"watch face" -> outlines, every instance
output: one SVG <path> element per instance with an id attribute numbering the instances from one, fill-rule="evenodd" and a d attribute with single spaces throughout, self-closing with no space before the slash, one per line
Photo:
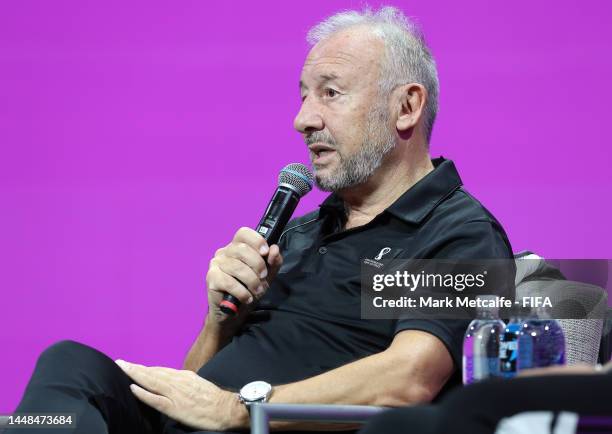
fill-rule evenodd
<path id="1" fill-rule="evenodd" d="M 257 401 L 262 400 L 267 397 L 271 390 L 271 385 L 263 381 L 256 381 L 247 384 L 240 390 L 240 394 L 244 400 L 249 401 Z"/>

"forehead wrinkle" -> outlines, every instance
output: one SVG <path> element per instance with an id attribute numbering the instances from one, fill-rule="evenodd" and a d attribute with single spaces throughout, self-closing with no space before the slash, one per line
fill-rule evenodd
<path id="1" fill-rule="evenodd" d="M 325 58 L 308 61 L 305 62 L 304 67 L 313 67 L 320 66 L 333 65 L 338 66 L 353 65 L 353 63 L 340 59 L 329 57 L 330 58 Z"/>
<path id="2" fill-rule="evenodd" d="M 316 70 L 321 68 L 325 70 L 329 67 L 338 66 L 344 67 L 349 66 L 350 70 L 359 69 L 362 67 L 352 60 L 357 58 L 349 54 L 340 52 L 337 56 L 335 55 L 323 56 L 316 59 L 305 60 L 304 68 L 308 67 Z M 331 76 L 335 75 L 334 79 L 341 79 L 347 75 L 350 75 L 350 71 L 348 74 L 343 74 L 335 68 L 331 68 L 331 70 L 323 71 L 317 74 L 317 79 L 319 80 L 329 78 L 325 76 Z"/>
<path id="3" fill-rule="evenodd" d="M 304 82 L 306 70 L 309 69 L 311 74 L 318 72 L 317 70 L 321 69 L 324 70 L 315 75 L 317 82 L 326 81 L 326 76 L 335 74 L 339 80 L 343 80 L 355 75 L 360 76 L 367 72 L 373 63 L 379 64 L 379 59 L 371 59 L 370 55 L 364 53 L 363 47 L 356 47 L 352 44 L 345 48 L 334 44 L 332 45 L 323 44 L 322 46 L 315 47 L 306 58 L 302 70 L 302 77 L 300 81 L 300 89 L 308 89 Z M 340 67 L 340 70 L 333 67 Z"/>
<path id="4" fill-rule="evenodd" d="M 306 60 L 305 65 L 316 63 L 336 63 L 340 64 L 344 63 L 355 64 L 359 59 L 357 56 L 343 51 L 339 51 L 333 54 L 325 54 L 312 59 L 311 56 Z"/>
<path id="5" fill-rule="evenodd" d="M 317 82 L 324 82 L 330 80 L 342 80 L 346 74 L 342 74 L 335 68 L 329 68 L 332 66 L 342 66 L 346 64 L 346 62 L 341 62 L 334 60 L 329 60 L 329 61 L 305 63 L 304 68 L 309 67 L 313 68 L 313 74 L 315 74 L 314 80 Z M 309 88 L 305 85 L 303 75 L 301 80 L 300 78 L 300 88 Z M 322 69 L 324 70 L 317 73 L 315 69 Z"/>

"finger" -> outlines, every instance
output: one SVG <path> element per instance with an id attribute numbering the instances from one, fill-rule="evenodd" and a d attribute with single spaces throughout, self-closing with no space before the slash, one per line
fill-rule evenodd
<path id="1" fill-rule="evenodd" d="M 156 373 L 155 374 L 165 379 L 174 391 L 179 390 L 188 391 L 192 389 L 198 382 L 205 381 L 202 377 L 198 376 L 195 372 L 183 369 L 179 370 L 167 367 L 159 367 L 154 367 L 148 368 Z"/>
<path id="2" fill-rule="evenodd" d="M 209 290 L 221 293 L 228 293 L 239 299 L 243 303 L 249 304 L 253 301 L 253 296 L 245 286 L 244 286 L 233 277 L 225 273 L 216 266 L 211 268 L 207 276 L 207 286 Z"/>
<path id="3" fill-rule="evenodd" d="M 172 368 L 160 366 L 153 366 L 149 367 L 146 367 L 147 371 L 151 373 L 155 376 L 161 378 L 174 389 L 185 389 L 184 384 L 193 387 L 194 381 L 202 379 L 195 372 L 187 370 L 180 370 Z M 119 359 L 119 363 L 130 363 Z M 140 367 L 144 365 L 136 365 Z"/>
<path id="4" fill-rule="evenodd" d="M 244 263 L 237 259 L 229 257 L 224 257 L 220 258 L 216 258 L 214 262 L 215 264 L 221 271 L 243 283 L 251 293 L 255 293 L 257 288 L 261 285 L 261 280 L 254 270 L 249 267 Z"/>
<path id="5" fill-rule="evenodd" d="M 145 365 L 127 361 L 122 359 L 116 359 L 115 362 L 119 365 L 121 364 L 134 367 L 146 368 L 148 370 L 155 371 L 166 372 L 170 374 L 177 374 L 183 371 L 181 370 L 163 366 L 147 366 Z"/>
<path id="6" fill-rule="evenodd" d="M 180 376 L 183 371 L 172 368 L 160 366 L 152 366 L 147 368 L 147 370 L 161 377 L 167 378 L 170 381 Z"/>
<path id="7" fill-rule="evenodd" d="M 262 255 L 266 255 L 269 251 L 269 247 L 267 243 L 263 237 L 253 229 L 246 227 L 241 227 L 236 233 L 233 240 L 235 242 L 242 242 L 247 244 L 257 251 Z"/>
<path id="8" fill-rule="evenodd" d="M 270 252 L 267 258 L 269 266 L 269 274 L 267 280 L 270 284 L 275 277 L 283 262 L 283 258 L 277 245 L 273 245 L 270 249 Z"/>
<path id="9" fill-rule="evenodd" d="M 158 372 L 156 372 L 145 366 L 126 362 L 121 360 L 117 360 L 116 363 L 131 379 L 140 384 L 148 390 L 164 396 L 169 396 L 171 391 L 170 381 L 166 375 L 162 375 Z"/>
<path id="10" fill-rule="evenodd" d="M 278 245 L 275 244 L 270 247 L 270 251 L 267 258 L 267 262 L 272 268 L 277 269 L 281 267 L 283 262 L 283 258 L 280 252 L 280 247 L 279 249 Z"/>
<path id="11" fill-rule="evenodd" d="M 266 264 L 265 261 L 259 252 L 251 246 L 243 242 L 238 242 L 229 244 L 224 251 L 224 256 L 232 257 L 246 264 L 249 268 L 253 270 L 255 274 L 261 278 L 265 278 L 267 274 Z"/>
<path id="12" fill-rule="evenodd" d="M 153 408 L 159 411 L 168 415 L 167 412 L 172 406 L 172 401 L 168 398 L 164 396 L 155 394 L 135 384 L 131 384 L 130 388 L 133 394 L 141 401 Z"/>

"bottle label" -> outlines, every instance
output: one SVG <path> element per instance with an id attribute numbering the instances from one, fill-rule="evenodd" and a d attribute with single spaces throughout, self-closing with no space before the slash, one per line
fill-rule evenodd
<path id="1" fill-rule="evenodd" d="M 502 341 L 500 344 L 499 358 L 500 360 L 500 371 L 503 373 L 512 373 L 516 372 L 517 357 L 517 353 L 518 347 L 517 340 L 513 340 L 511 341 Z"/>

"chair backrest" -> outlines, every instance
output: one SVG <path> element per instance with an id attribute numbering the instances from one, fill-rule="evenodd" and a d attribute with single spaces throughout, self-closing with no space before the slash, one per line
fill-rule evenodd
<path id="1" fill-rule="evenodd" d="M 580 363 L 596 364 L 598 361 L 603 319 L 559 319 L 560 326 L 563 329 L 566 341 L 566 360 L 568 365 Z"/>
<path id="2" fill-rule="evenodd" d="M 601 341 L 604 318 L 607 307 L 607 291 L 597 286 L 585 283 L 565 280 L 559 270 L 546 263 L 544 259 L 534 255 L 516 254 L 517 274 L 516 296 L 518 301 L 524 297 L 549 297 L 553 305 L 552 316 L 558 319 L 564 332 L 566 343 L 566 359 L 568 364 L 575 364 L 581 362 L 592 364 L 597 363 Z"/>

